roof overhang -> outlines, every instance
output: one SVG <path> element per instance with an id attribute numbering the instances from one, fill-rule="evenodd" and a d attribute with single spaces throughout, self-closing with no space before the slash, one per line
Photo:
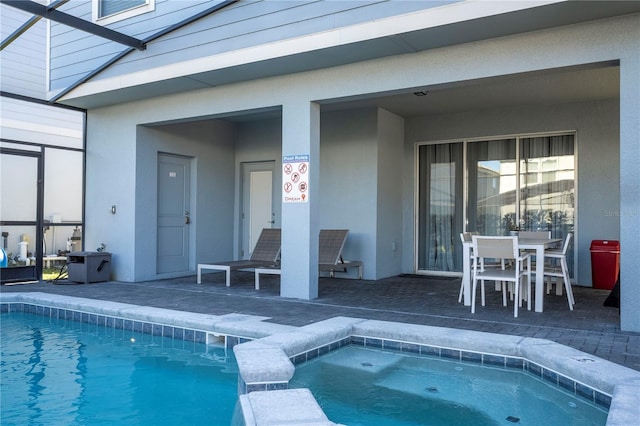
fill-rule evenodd
<path id="1" fill-rule="evenodd" d="M 532 2 L 486 2 L 468 1 L 304 36 L 256 46 L 110 78 L 95 78 L 79 86 L 58 100 L 62 103 L 87 109 L 170 94 L 268 77 L 314 70 L 396 55 L 404 54 L 573 24 L 640 12 L 640 2 L 620 1 L 580 1 L 552 0 Z M 147 47 L 153 50 L 153 43 Z"/>

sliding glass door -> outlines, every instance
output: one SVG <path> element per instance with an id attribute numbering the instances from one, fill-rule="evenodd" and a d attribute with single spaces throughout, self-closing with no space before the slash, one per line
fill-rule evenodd
<path id="1" fill-rule="evenodd" d="M 574 147 L 573 134 L 564 136 L 521 138 L 520 183 L 520 217 L 524 228 L 528 230 L 548 230 L 558 233 L 559 238 L 573 228 L 575 211 L 574 206 Z"/>
<path id="2" fill-rule="evenodd" d="M 417 271 L 457 272 L 462 270 L 461 246 L 459 234 L 464 231 L 476 231 L 484 235 L 507 235 L 516 230 L 537 231 L 550 231 L 553 238 L 564 238 L 568 232 L 574 232 L 575 214 L 575 177 L 574 134 L 527 136 L 466 141 L 429 145 L 419 145 L 418 150 L 417 241 Z M 569 255 L 570 270 L 573 270 L 573 254 L 571 249 Z"/>
<path id="3" fill-rule="evenodd" d="M 462 269 L 461 244 L 459 235 L 463 228 L 463 143 L 450 143 L 435 145 L 423 145 L 418 148 L 419 164 L 419 177 L 418 202 L 420 212 L 418 223 L 418 269 L 433 271 L 456 271 Z"/>
<path id="4" fill-rule="evenodd" d="M 517 180 L 516 144 L 514 139 L 501 139 L 497 140 L 472 142 L 467 144 L 468 184 L 468 200 L 466 212 L 467 220 L 467 231 L 477 231 L 484 235 L 507 235 L 515 220 L 515 215 Z"/>
<path id="5" fill-rule="evenodd" d="M 560 238 L 564 239 L 569 232 L 574 233 L 575 215 L 575 176 L 574 135 L 559 135 L 555 136 L 529 137 L 520 139 L 520 194 L 519 213 L 520 229 L 529 231 L 550 231 L 553 238 Z M 571 276 L 573 276 L 573 244 L 567 252 L 567 261 Z"/>

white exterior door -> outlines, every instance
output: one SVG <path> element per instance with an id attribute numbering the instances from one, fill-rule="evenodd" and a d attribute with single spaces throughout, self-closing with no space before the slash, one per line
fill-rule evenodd
<path id="1" fill-rule="evenodd" d="M 242 258 L 249 258 L 257 241 L 263 228 L 270 228 L 274 225 L 273 200 L 273 174 L 274 162 L 262 162 L 260 163 L 247 163 L 243 165 L 243 206 L 242 221 L 243 225 L 242 240 Z"/>

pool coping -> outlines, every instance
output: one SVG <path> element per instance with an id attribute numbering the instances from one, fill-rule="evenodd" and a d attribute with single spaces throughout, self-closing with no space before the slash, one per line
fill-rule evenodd
<path id="1" fill-rule="evenodd" d="M 335 424 L 322 415 L 303 419 L 300 413 L 316 413 L 319 406 L 313 397 L 306 393 L 296 392 L 287 388 L 297 365 L 346 345 L 355 345 L 438 357 L 526 371 L 549 383 L 558 386 L 609 410 L 607 426 L 633 424 L 640 416 L 637 397 L 640 393 L 640 372 L 548 340 L 482 332 L 346 317 L 337 317 L 300 327 L 289 326 L 266 322 L 268 318 L 243 314 L 211 315 L 43 293 L 0 293 L 1 312 L 21 311 L 158 335 L 204 343 L 212 343 L 223 339 L 227 348 L 233 348 L 239 368 L 238 389 L 240 405 L 246 425 L 269 416 L 264 407 L 278 407 L 283 400 L 297 401 L 294 405 L 307 407 L 306 411 L 292 410 L 288 419 L 299 424 Z"/>

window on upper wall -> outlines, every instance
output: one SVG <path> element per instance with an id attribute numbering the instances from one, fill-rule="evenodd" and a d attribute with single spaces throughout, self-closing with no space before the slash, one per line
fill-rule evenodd
<path id="1" fill-rule="evenodd" d="M 102 24 L 108 24 L 143 14 L 155 10 L 155 0 L 93 0 L 93 13 L 92 13 L 94 22 Z"/>

